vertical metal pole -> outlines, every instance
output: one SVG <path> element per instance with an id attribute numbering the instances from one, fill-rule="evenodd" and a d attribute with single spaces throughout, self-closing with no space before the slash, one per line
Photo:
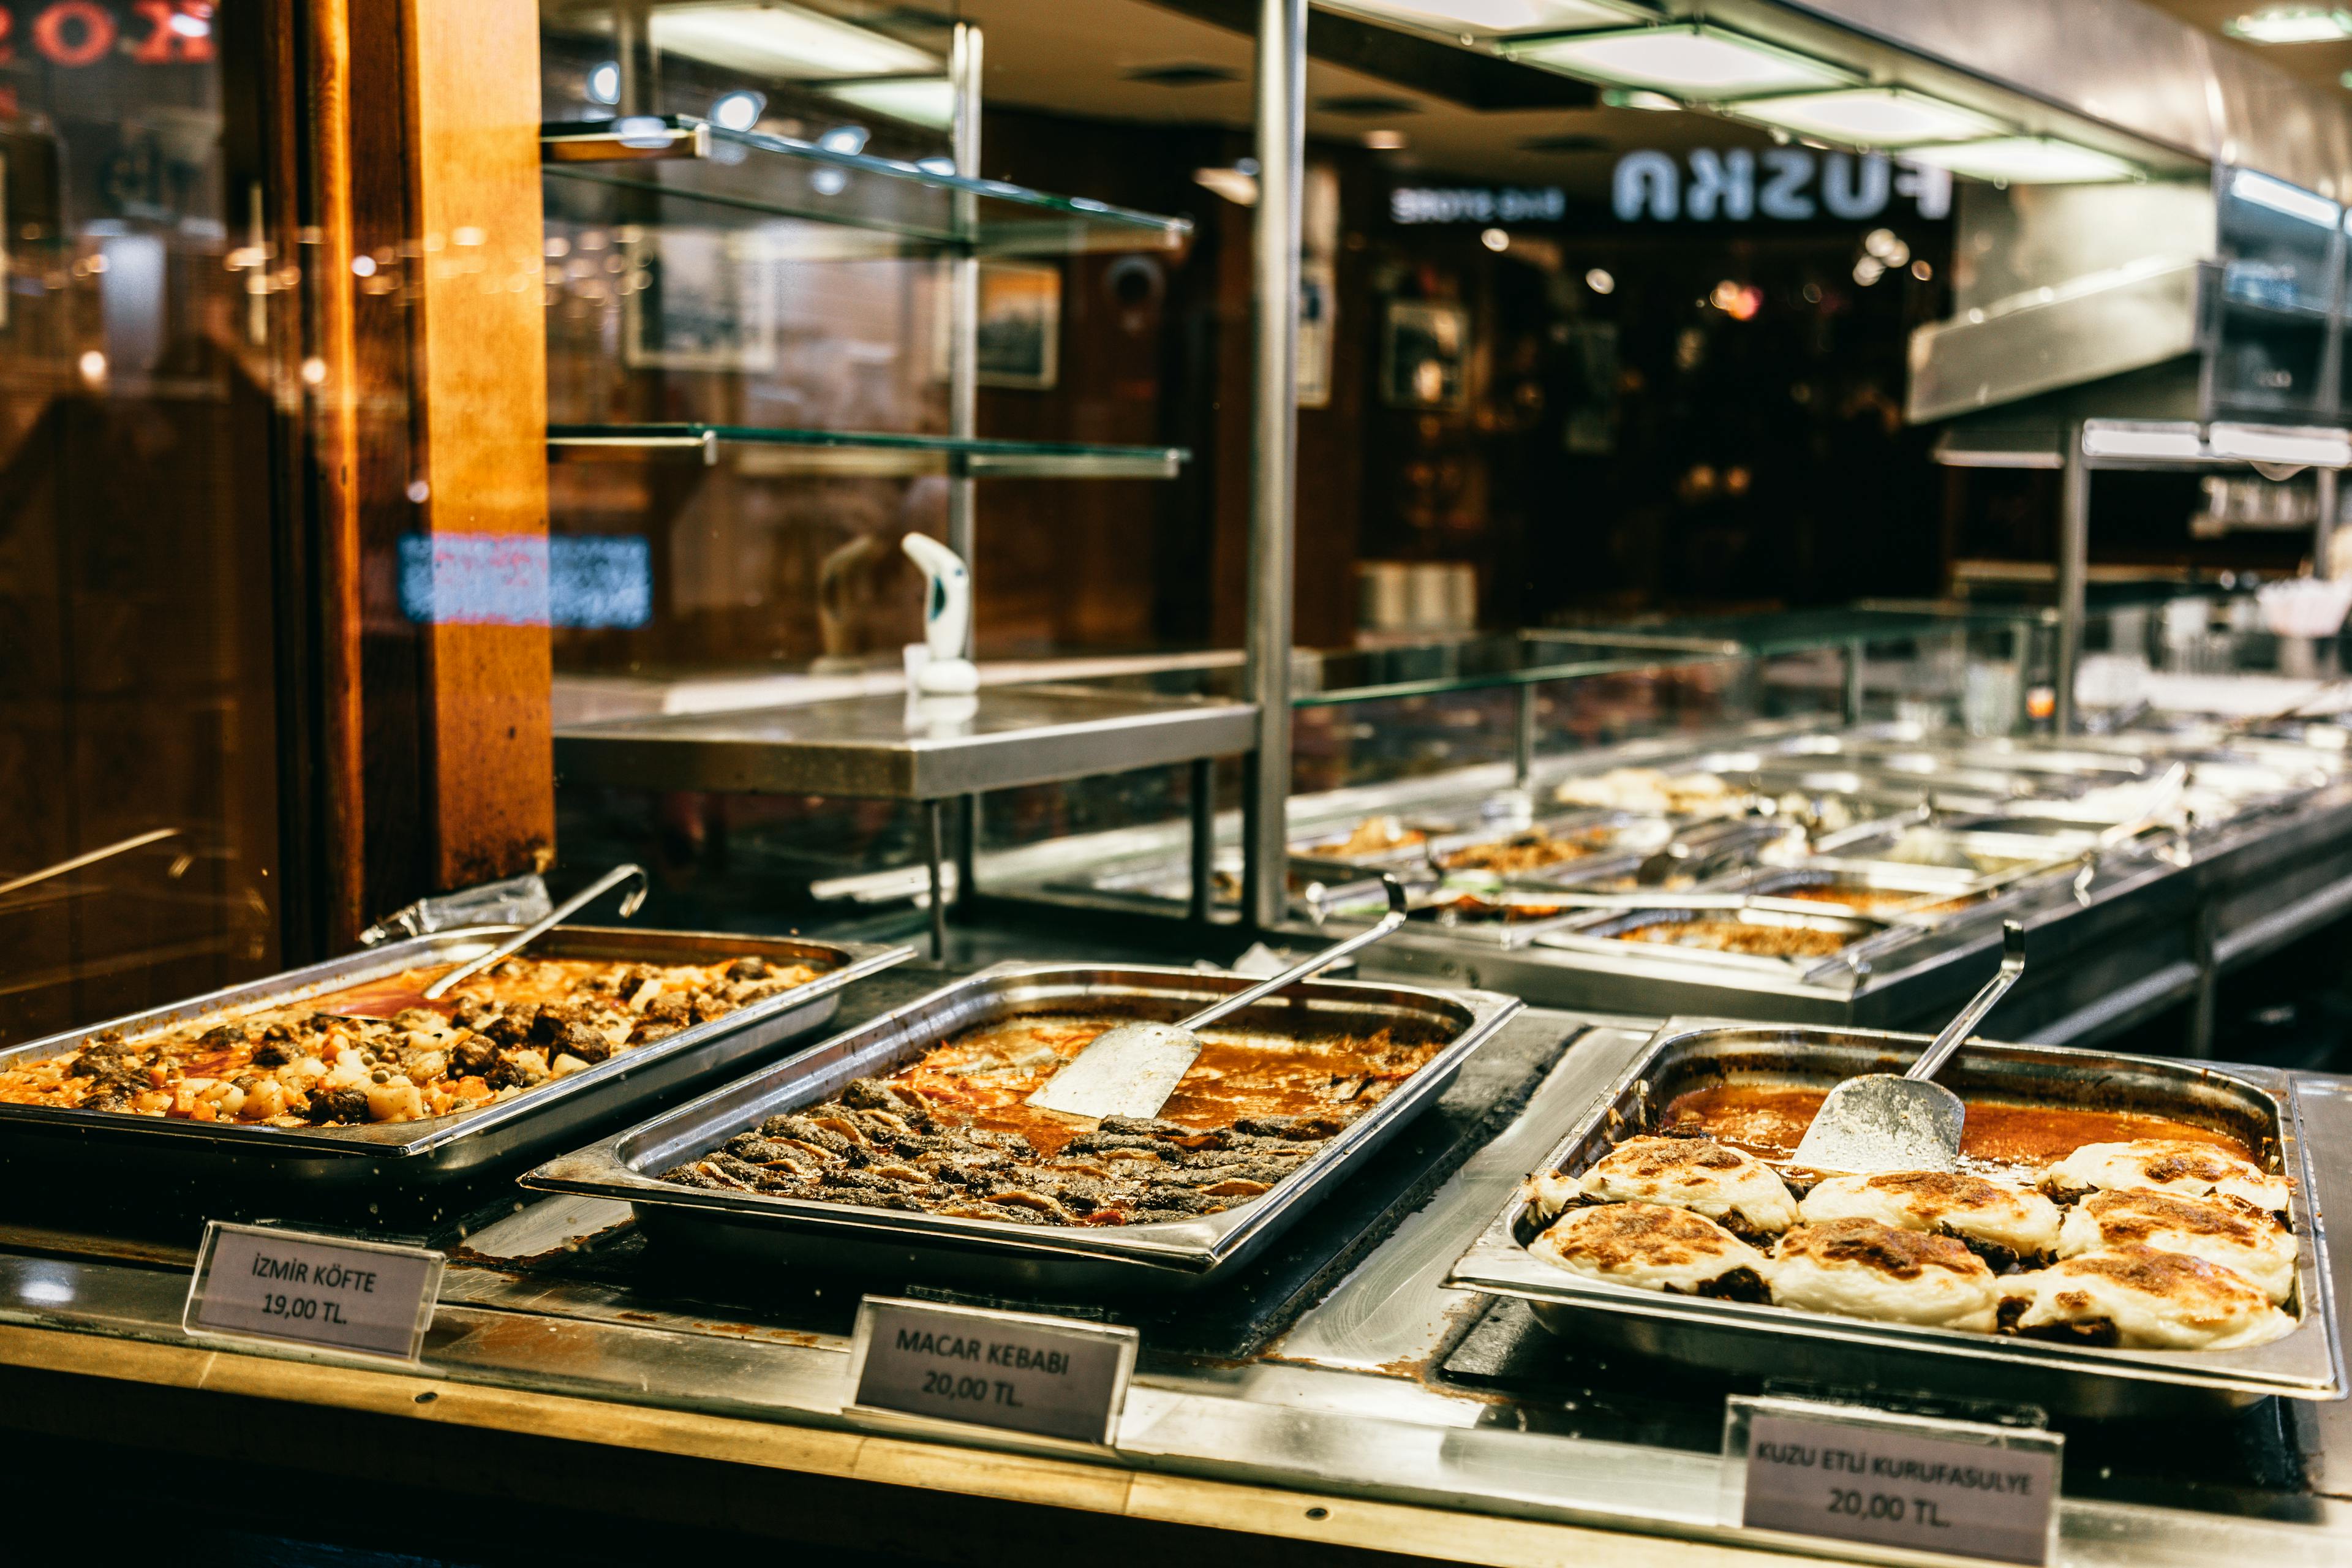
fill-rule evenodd
<path id="1" fill-rule="evenodd" d="M 945 900 L 942 885 L 943 837 L 943 801 L 935 799 L 923 803 L 927 833 L 927 865 L 929 898 L 929 912 L 931 955 L 935 961 L 943 959 L 946 939 Z"/>
<path id="2" fill-rule="evenodd" d="M 949 424 L 950 435 L 966 438 L 977 434 L 977 374 L 978 258 L 966 249 L 948 259 L 950 326 Z M 959 22 L 951 35 L 949 72 L 952 95 L 951 154 L 958 174 L 977 178 L 981 164 L 982 34 L 978 26 Z M 974 593 L 972 624 L 968 632 L 967 657 L 977 638 L 976 481 L 958 465 L 948 482 L 947 544 L 964 562 Z M 957 871 L 956 900 L 960 906 L 975 891 L 974 863 L 982 820 L 982 798 L 975 794 L 958 801 L 954 854 Z M 976 199 L 966 194 L 954 198 L 959 226 L 967 237 L 977 229 Z"/>
<path id="3" fill-rule="evenodd" d="M 1262 929 L 1280 921 L 1287 903 L 1286 800 L 1291 780 L 1290 659 L 1293 636 L 1297 359 L 1303 176 L 1306 0 L 1258 0 L 1259 23 L 1255 63 L 1255 153 L 1260 170 L 1253 262 L 1253 392 L 1250 488 L 1247 662 L 1248 685 L 1260 711 L 1244 812 L 1244 916 Z"/>
<path id="4" fill-rule="evenodd" d="M 1215 776 L 1213 758 L 1199 758 L 1191 762 L 1189 804 L 1191 829 L 1189 917 L 1196 922 L 1206 922 L 1211 917 L 1213 897 L 1213 858 L 1215 829 Z"/>
<path id="5" fill-rule="evenodd" d="M 2069 426 L 2063 462 L 2056 583 L 2058 640 L 2055 677 L 2055 717 L 2057 732 L 2063 737 L 2074 728 L 2074 688 L 2084 633 L 2089 523 L 2090 471 L 2084 450 L 2082 425 Z"/>
<path id="6" fill-rule="evenodd" d="M 978 258 L 967 250 L 948 260 L 950 312 L 949 423 L 950 436 L 967 437 L 976 435 Z M 953 29 L 948 67 L 952 96 L 951 153 L 958 175 L 976 178 L 980 174 L 982 36 L 976 25 L 959 22 Z M 959 471 L 950 479 L 947 541 L 976 579 L 975 544 L 976 513 L 975 480 Z M 976 197 L 961 193 L 952 199 L 959 229 L 970 236 L 977 223 Z"/>
<path id="7" fill-rule="evenodd" d="M 619 75 L 616 113 L 623 116 L 653 113 L 658 92 L 646 16 L 648 0 L 615 0 L 613 17 L 615 60 Z"/>
<path id="8" fill-rule="evenodd" d="M 1538 688 L 1533 682 L 1519 685 L 1515 690 L 1513 759 L 1515 785 L 1523 790 L 1528 785 L 1538 747 Z"/>
<path id="9" fill-rule="evenodd" d="M 2314 575 L 2324 579 L 2331 576 L 2330 550 L 2336 521 L 2340 477 L 2337 469 L 2324 468 L 2315 470 L 2315 510 L 2312 543 Z"/>
<path id="10" fill-rule="evenodd" d="M 1864 645 L 1858 640 L 1846 644 L 1844 662 L 1843 720 L 1848 726 L 1858 725 L 1862 721 L 1864 710 Z"/>

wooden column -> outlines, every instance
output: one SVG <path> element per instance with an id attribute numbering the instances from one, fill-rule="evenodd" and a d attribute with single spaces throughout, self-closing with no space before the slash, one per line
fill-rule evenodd
<path id="1" fill-rule="evenodd" d="M 414 312 L 416 456 L 425 525 L 438 544 L 461 544 L 465 571 L 513 571 L 512 625 L 496 606 L 488 618 L 426 628 L 425 790 L 433 886 L 443 889 L 546 867 L 553 853 L 550 644 L 544 601 L 547 522 L 544 259 L 540 166 L 539 14 L 536 0 L 406 0 L 413 204 L 422 252 Z"/>

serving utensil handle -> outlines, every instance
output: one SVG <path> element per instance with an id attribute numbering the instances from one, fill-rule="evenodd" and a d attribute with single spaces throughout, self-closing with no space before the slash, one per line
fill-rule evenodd
<path id="1" fill-rule="evenodd" d="M 1998 972 L 1930 1044 L 1904 1077 L 1914 1079 L 1931 1079 L 1968 1036 L 2016 982 L 2025 966 L 2024 928 L 2015 921 L 2003 921 L 2003 955 Z"/>
<path id="2" fill-rule="evenodd" d="M 587 888 L 554 908 L 549 913 L 479 957 L 445 973 L 421 993 L 427 1000 L 437 1000 L 453 987 L 510 955 L 616 886 L 634 878 L 638 885 L 623 900 L 618 911 L 623 919 L 632 916 L 641 905 L 649 889 L 649 878 L 642 867 L 633 863 L 625 863 L 613 868 Z"/>
<path id="3" fill-rule="evenodd" d="M 1383 872 L 1381 877 L 1389 902 L 1388 911 L 1372 926 L 1247 989 L 1178 1022 L 1177 1029 L 1195 1030 L 1205 1027 L 1289 985 L 1322 971 L 1341 959 L 1391 934 L 1405 922 L 1409 910 L 1406 889 L 1393 874 Z"/>

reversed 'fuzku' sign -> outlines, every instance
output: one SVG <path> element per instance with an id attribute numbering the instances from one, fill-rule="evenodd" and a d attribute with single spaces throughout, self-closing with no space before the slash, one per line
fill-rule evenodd
<path id="1" fill-rule="evenodd" d="M 214 1221 L 208 1225 L 183 1319 L 187 1332 L 261 1338 L 414 1361 L 436 1305 L 445 1257 L 436 1251 Z"/>
<path id="2" fill-rule="evenodd" d="M 1745 1490 L 1737 1517 L 1742 1526 L 2008 1563 L 2042 1564 L 2050 1560 L 2063 1439 L 2051 1433 L 1910 1416 L 1786 1400 L 1733 1399 L 1727 1448 L 1737 1449 L 1745 1415 Z"/>
<path id="3" fill-rule="evenodd" d="M 1110 1442 L 1139 1341 L 1135 1330 L 1037 1315 L 894 1299 L 868 1298 L 860 1306 L 850 1364 L 851 1403 L 857 1406 L 1097 1444 Z"/>

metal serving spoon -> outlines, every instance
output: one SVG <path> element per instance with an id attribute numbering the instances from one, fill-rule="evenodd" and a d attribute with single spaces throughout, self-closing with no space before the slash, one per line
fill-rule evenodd
<path id="1" fill-rule="evenodd" d="M 2022 973 L 2025 961 L 2023 927 L 2014 921 L 2003 924 L 2003 954 L 1998 973 L 1926 1048 L 1906 1075 L 1873 1074 L 1848 1079 L 1833 1088 L 1804 1133 L 1791 1163 L 1801 1167 L 1861 1173 L 1903 1171 L 1951 1171 L 1957 1167 L 1966 1108 L 1956 1093 L 1929 1080 Z"/>
<path id="2" fill-rule="evenodd" d="M 1025 1100 L 1034 1107 L 1091 1119 L 1117 1116 L 1149 1118 L 1157 1114 L 1201 1053 L 1202 1043 L 1195 1032 L 1239 1011 L 1388 936 L 1405 923 L 1408 913 L 1407 889 L 1394 875 L 1381 874 L 1390 908 L 1376 924 L 1272 977 L 1173 1024 L 1140 1021 L 1119 1025 L 1097 1037 Z"/>
<path id="3" fill-rule="evenodd" d="M 624 920 L 635 914 L 647 894 L 650 880 L 643 868 L 631 862 L 616 867 L 540 919 L 478 957 L 444 973 L 422 990 L 363 990 L 353 1000 L 320 1009 L 324 1016 L 372 1019 L 389 1018 L 414 1006 L 447 1013 L 455 1005 L 442 1000 L 452 988 L 516 952 L 614 887 L 634 878 L 637 885 L 622 900 L 618 912 Z"/>

